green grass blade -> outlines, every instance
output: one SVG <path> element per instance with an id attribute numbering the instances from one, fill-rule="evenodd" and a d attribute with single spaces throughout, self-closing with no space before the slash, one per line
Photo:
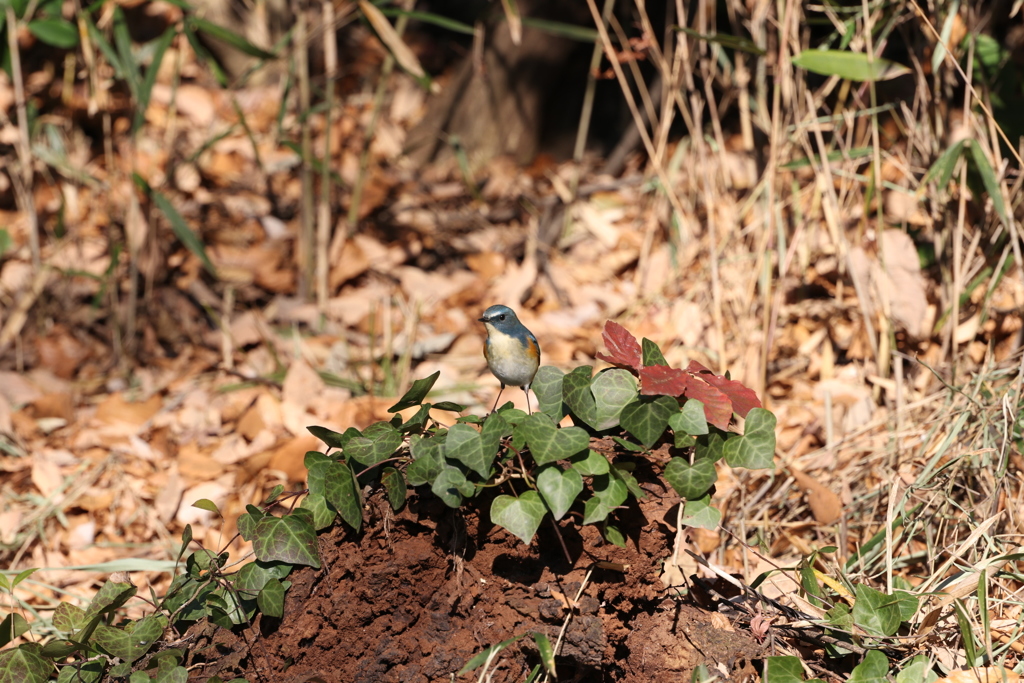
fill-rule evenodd
<path id="1" fill-rule="evenodd" d="M 277 55 L 267 51 L 255 45 L 240 35 L 226 28 L 201 18 L 193 16 L 188 20 L 194 31 L 223 42 L 248 55 L 261 59 L 267 60 L 276 59 Z"/>
<path id="2" fill-rule="evenodd" d="M 145 120 L 144 115 L 149 105 L 150 96 L 161 64 L 166 51 L 177 34 L 177 29 L 173 25 L 168 27 L 156 42 L 151 62 L 140 85 L 135 118 L 133 124 L 133 133 L 138 131 Z"/>
<path id="3" fill-rule="evenodd" d="M 894 78 L 912 73 L 907 67 L 891 61 L 876 57 L 872 59 L 865 53 L 859 53 L 837 50 L 812 50 L 804 51 L 792 59 L 793 64 L 808 71 L 828 76 L 837 76 L 847 80 L 864 82 L 890 80 Z"/>

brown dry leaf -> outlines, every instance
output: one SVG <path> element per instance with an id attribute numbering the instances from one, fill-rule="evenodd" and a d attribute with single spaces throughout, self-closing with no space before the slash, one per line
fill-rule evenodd
<path id="1" fill-rule="evenodd" d="M 38 419 L 51 417 L 60 418 L 70 422 L 74 416 L 74 403 L 70 394 L 62 392 L 60 393 L 49 393 L 42 396 L 32 402 L 34 416 Z"/>
<path id="2" fill-rule="evenodd" d="M 12 407 L 25 405 L 39 398 L 43 392 L 23 375 L 15 372 L 0 372 L 0 394 L 8 400 Z"/>
<path id="3" fill-rule="evenodd" d="M 223 466 L 212 457 L 212 446 L 200 449 L 195 442 L 183 444 L 179 450 L 177 460 L 180 474 L 187 481 L 191 482 L 215 479 L 223 473 Z"/>
<path id="4" fill-rule="evenodd" d="M 32 459 L 31 479 L 33 484 L 46 499 L 61 489 L 63 484 L 63 477 L 58 462 L 58 458 L 54 457 L 54 452 L 49 449 L 43 449 L 33 452 Z"/>
<path id="5" fill-rule="evenodd" d="M 236 428 L 237 432 L 248 441 L 253 441 L 260 432 L 266 429 L 266 424 L 263 419 L 261 412 L 255 402 L 242 416 L 238 421 Z"/>
<path id="6" fill-rule="evenodd" d="M 819 524 L 828 525 L 835 523 L 842 515 L 842 504 L 838 495 L 809 475 L 790 465 L 789 470 L 799 486 L 808 494 L 808 502 L 815 519 Z"/>
<path id="7" fill-rule="evenodd" d="M 479 253 L 471 254 L 466 256 L 466 264 L 471 270 L 481 276 L 484 280 L 489 281 L 501 274 L 505 268 L 506 260 L 504 256 L 491 250 Z"/>
<path id="8" fill-rule="evenodd" d="M 290 481 L 296 482 L 305 481 L 307 473 L 304 463 L 305 453 L 309 451 L 321 450 L 323 446 L 321 442 L 311 435 L 297 437 L 277 448 L 270 457 L 267 467 L 283 472 Z"/>
<path id="9" fill-rule="evenodd" d="M 884 267 L 880 260 L 882 256 L 876 256 L 859 246 L 852 249 L 850 253 L 851 274 L 855 282 L 859 282 L 869 288 L 870 300 L 862 302 L 870 311 L 880 308 L 913 337 L 919 339 L 926 330 L 923 325 L 928 307 L 925 280 L 921 272 L 918 253 L 911 237 L 901 230 L 891 229 L 883 232 L 879 241 L 879 250 L 884 257 Z"/>
<path id="10" fill-rule="evenodd" d="M 0 512 L 0 543 L 7 545 L 12 545 L 21 526 L 22 516 L 22 510 L 18 508 L 13 508 Z"/>
<path id="11" fill-rule="evenodd" d="M 663 570 L 659 578 L 666 588 L 670 588 L 678 586 L 682 586 L 686 584 L 685 576 L 679 566 L 667 560 L 663 566 Z"/>
<path id="12" fill-rule="evenodd" d="M 368 20 L 380 39 L 387 47 L 403 69 L 418 79 L 427 78 L 426 74 L 415 55 L 384 15 L 378 8 L 366 0 L 359 0 L 359 7 L 364 16 Z"/>
<path id="13" fill-rule="evenodd" d="M 155 394 L 145 401 L 137 402 L 127 402 L 119 392 L 107 397 L 97 408 L 95 418 L 102 423 L 109 424 L 122 423 L 140 427 L 154 417 L 162 406 L 163 402 L 161 396 Z"/>
<path id="14" fill-rule="evenodd" d="M 184 491 L 184 484 L 176 466 L 173 462 L 168 472 L 166 481 L 159 489 L 153 504 L 162 523 L 167 524 L 172 520 L 180 505 L 182 495 Z"/>
<path id="15" fill-rule="evenodd" d="M 574 601 L 569 598 L 564 594 L 559 591 L 552 589 L 550 592 L 552 597 L 560 602 L 565 609 L 570 609 L 575 606 Z"/>
<path id="16" fill-rule="evenodd" d="M 951 672 L 949 676 L 935 681 L 935 683 L 1018 683 L 1021 675 L 1002 667 L 994 666 L 992 667 L 979 667 Z"/>
<path id="17" fill-rule="evenodd" d="M 69 333 L 65 327 L 57 325 L 45 336 L 37 338 L 36 346 L 41 365 L 47 368 L 57 376 L 64 379 L 69 379 L 74 376 L 84 361 L 92 355 L 90 349 Z"/>
<path id="18" fill-rule="evenodd" d="M 13 432 L 12 410 L 8 399 L 2 394 L 0 394 L 0 434 L 9 433 Z"/>
<path id="19" fill-rule="evenodd" d="M 299 359 L 292 363 L 288 370 L 282 386 L 282 412 L 292 407 L 304 412 L 308 405 L 318 397 L 325 387 L 325 383 L 314 369 L 303 359 Z"/>

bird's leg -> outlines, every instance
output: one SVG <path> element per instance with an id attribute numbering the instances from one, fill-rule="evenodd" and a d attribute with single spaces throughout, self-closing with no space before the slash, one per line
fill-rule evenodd
<path id="1" fill-rule="evenodd" d="M 492 408 L 491 413 L 494 413 L 495 410 L 501 395 L 505 387 L 505 383 L 500 383 L 500 388 L 498 396 L 497 396 L 493 407 Z"/>
<path id="2" fill-rule="evenodd" d="M 530 402 L 529 391 L 529 385 L 522 387 L 522 388 L 526 397 L 528 408 L 528 415 L 532 415 L 532 410 Z"/>

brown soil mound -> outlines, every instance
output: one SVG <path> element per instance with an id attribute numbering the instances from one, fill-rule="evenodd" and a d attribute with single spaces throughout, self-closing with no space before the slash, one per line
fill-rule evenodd
<path id="1" fill-rule="evenodd" d="M 672 533 L 655 515 L 666 507 L 654 496 L 620 513 L 624 528 L 641 529 L 625 549 L 603 543 L 596 529 L 563 521 L 560 532 L 575 566 L 570 567 L 550 522 L 543 525 L 534 542 L 528 547 L 473 510 L 451 510 L 428 494 L 411 497 L 405 508 L 394 514 L 378 494 L 368 499 L 369 521 L 358 536 L 338 526 L 319 538 L 323 568 L 294 570 L 282 620 L 259 617 L 253 627 L 232 632 L 202 622 L 192 629 L 192 669 L 195 679 L 245 677 L 251 682 L 349 681 L 355 683 L 448 681 L 476 652 L 522 633 L 543 632 L 554 645 L 575 601 L 557 661 L 559 680 L 634 682 L 689 679 L 689 672 L 701 663 L 733 680 L 742 680 L 761 650 L 747 633 L 732 630 L 725 620 L 668 596 L 658 577 L 661 562 L 671 547 Z M 540 660 L 534 642 L 528 635 L 502 651 L 492 666 L 493 681 L 522 681 Z M 625 571 L 596 567 L 597 560 L 620 564 Z"/>

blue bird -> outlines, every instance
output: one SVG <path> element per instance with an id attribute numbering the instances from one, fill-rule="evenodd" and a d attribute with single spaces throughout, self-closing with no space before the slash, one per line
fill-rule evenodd
<path id="1" fill-rule="evenodd" d="M 484 354 L 490 370 L 502 385 L 491 412 L 495 410 L 505 385 L 518 386 L 523 389 L 527 399 L 528 411 L 532 413 L 528 391 L 540 364 L 541 351 L 536 338 L 518 319 L 514 311 L 503 305 L 495 305 L 486 309 L 479 321 L 483 322 L 488 335 L 484 347 Z"/>

